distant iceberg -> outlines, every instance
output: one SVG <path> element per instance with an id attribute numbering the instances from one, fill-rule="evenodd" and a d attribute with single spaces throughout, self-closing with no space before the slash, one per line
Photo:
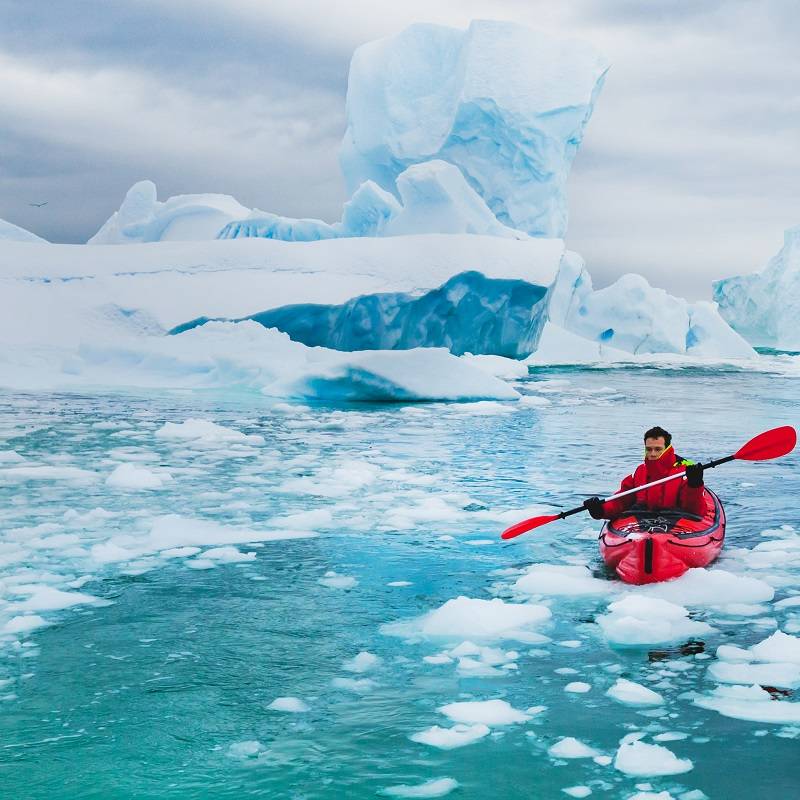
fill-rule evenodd
<path id="1" fill-rule="evenodd" d="M 787 230 L 784 235 L 784 246 L 767 264 L 761 272 L 719 280 L 713 283 L 714 299 L 719 305 L 719 311 L 732 327 L 753 345 L 800 352 L 800 325 L 797 318 L 800 313 L 800 225 Z"/>
<path id="2" fill-rule="evenodd" d="M 213 239 L 226 224 L 232 220 L 247 215 L 250 211 L 228 195 L 214 194 L 180 195 L 170 198 L 165 202 L 158 202 L 156 187 L 152 181 L 145 180 L 134 184 L 128 192 L 119 210 L 108 219 L 93 237 L 89 239 L 88 244 L 123 244 L 165 241 L 193 241 Z"/>
<path id="3" fill-rule="evenodd" d="M 29 242 L 46 243 L 46 240 L 21 227 L 0 218 L 0 241 Z"/>

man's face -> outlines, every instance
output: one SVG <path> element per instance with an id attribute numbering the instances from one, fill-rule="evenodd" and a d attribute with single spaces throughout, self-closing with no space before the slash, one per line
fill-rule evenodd
<path id="1" fill-rule="evenodd" d="M 663 454 L 666 448 L 666 443 L 664 437 L 657 437 L 645 439 L 645 456 L 646 460 L 656 460 Z"/>

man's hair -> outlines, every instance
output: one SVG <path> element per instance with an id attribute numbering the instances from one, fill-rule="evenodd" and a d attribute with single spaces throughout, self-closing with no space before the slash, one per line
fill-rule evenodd
<path id="1" fill-rule="evenodd" d="M 655 426 L 644 433 L 644 440 L 655 438 L 663 437 L 665 441 L 665 446 L 670 446 L 672 437 L 669 432 L 659 426 Z"/>

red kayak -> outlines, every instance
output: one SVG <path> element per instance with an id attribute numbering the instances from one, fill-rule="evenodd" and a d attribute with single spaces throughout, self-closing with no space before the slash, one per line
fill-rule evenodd
<path id="1" fill-rule="evenodd" d="M 630 509 L 620 516 L 605 523 L 599 537 L 600 550 L 605 563 L 614 570 L 625 583 L 646 584 L 677 578 L 690 568 L 705 567 L 717 558 L 723 546 L 726 521 L 724 509 L 717 495 L 705 489 L 706 511 L 701 517 L 679 509 L 649 510 Z"/>

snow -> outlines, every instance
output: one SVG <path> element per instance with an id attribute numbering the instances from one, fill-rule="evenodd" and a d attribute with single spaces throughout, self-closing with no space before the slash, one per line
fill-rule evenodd
<path id="1" fill-rule="evenodd" d="M 476 742 L 490 733 L 490 728 L 484 724 L 469 725 L 465 724 L 457 724 L 450 728 L 443 728 L 437 725 L 409 736 L 412 741 L 445 750 L 459 748 Z"/>
<path id="2" fill-rule="evenodd" d="M 555 758 L 570 759 L 594 758 L 599 755 L 598 751 L 582 742 L 572 737 L 566 737 L 561 739 L 548 749 L 548 755 Z"/>
<path id="3" fill-rule="evenodd" d="M 525 722 L 531 719 L 529 715 L 512 707 L 507 701 L 496 699 L 480 701 L 456 702 L 441 706 L 437 710 L 456 723 L 473 724 L 483 724 L 489 726 L 501 726 Z"/>
<path id="4" fill-rule="evenodd" d="M 550 620 L 552 615 L 548 607 L 532 604 L 509 604 L 498 598 L 487 600 L 459 596 L 446 602 L 440 607 L 410 622 L 390 623 L 382 626 L 381 631 L 387 635 L 406 637 L 418 635 L 426 638 L 467 639 L 486 641 L 507 639 L 530 640 L 533 629 Z"/>
<path id="5" fill-rule="evenodd" d="M 446 776 L 445 778 L 433 779 L 422 784 L 413 786 L 403 784 L 389 787 L 381 790 L 380 794 L 391 797 L 410 798 L 432 798 L 443 797 L 456 789 L 459 785 L 457 781 Z"/>
<path id="6" fill-rule="evenodd" d="M 783 248 L 770 260 L 762 271 L 748 275 L 727 278 L 713 282 L 713 295 L 722 315 L 734 329 L 753 345 L 796 351 L 800 349 L 800 331 L 797 324 L 797 309 L 800 304 L 800 225 L 785 231 Z"/>
<path id="7" fill-rule="evenodd" d="M 302 713 L 311 710 L 309 705 L 299 698 L 290 696 L 275 698 L 267 707 L 270 710 L 292 713 Z"/>
<path id="8" fill-rule="evenodd" d="M 134 184 L 128 191 L 119 210 L 112 215 L 89 241 L 90 245 L 111 245 L 163 241 L 192 241 L 213 239 L 224 225 L 233 219 L 247 215 L 250 211 L 228 195 L 210 194 L 181 195 L 169 198 L 166 202 L 158 202 L 155 183 L 145 180 Z"/>
<path id="9" fill-rule="evenodd" d="M 566 227 L 565 183 L 608 65 L 591 46 L 577 41 L 558 39 L 509 22 L 473 21 L 466 31 L 430 24 L 415 24 L 398 34 L 359 46 L 351 60 L 347 97 L 347 127 L 339 161 L 351 192 L 369 178 L 387 191 L 396 192 L 396 178 L 411 164 L 440 159 L 456 165 L 502 223 L 539 236 L 562 236 Z"/>
<path id="10" fill-rule="evenodd" d="M 8 241 L 32 243 L 45 243 L 47 241 L 31 232 L 0 218 L 0 241 Z"/>
<path id="11" fill-rule="evenodd" d="M 625 705 L 637 707 L 648 707 L 662 705 L 664 702 L 664 698 L 656 692 L 642 685 L 623 678 L 619 678 L 614 685 L 607 690 L 606 695 L 617 702 Z"/>
<path id="12" fill-rule="evenodd" d="M 692 761 L 688 759 L 680 759 L 668 749 L 660 745 L 653 745 L 638 740 L 621 743 L 614 759 L 614 768 L 630 776 L 643 777 L 681 774 L 690 771 L 693 767 Z"/>
<path id="13" fill-rule="evenodd" d="M 632 593 L 609 605 L 609 613 L 598 617 L 597 622 L 611 645 L 634 647 L 665 644 L 695 636 L 701 636 L 710 632 L 712 628 L 705 623 L 689 619 L 689 612 L 685 607 L 663 600 Z"/>

